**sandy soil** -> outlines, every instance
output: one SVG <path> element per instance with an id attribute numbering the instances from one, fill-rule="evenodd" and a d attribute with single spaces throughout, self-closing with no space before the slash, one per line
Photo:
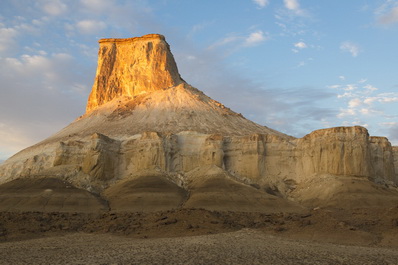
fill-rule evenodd
<path id="1" fill-rule="evenodd" d="M 56 237 L 36 239 L 16 242 L 9 242 L 0 244 L 0 264 L 275 264 L 393 264 L 397 264 L 398 258 L 398 250 L 396 249 L 340 245 L 292 240 L 268 235 L 258 230 L 244 229 L 236 232 L 222 233 L 214 235 L 208 235 L 168 238 L 146 239 L 129 238 L 107 234 L 89 234 L 79 233 Z"/>

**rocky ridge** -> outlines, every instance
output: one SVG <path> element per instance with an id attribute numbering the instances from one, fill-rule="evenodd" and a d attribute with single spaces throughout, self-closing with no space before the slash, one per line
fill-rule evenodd
<path id="1" fill-rule="evenodd" d="M 137 38 L 100 40 L 98 66 L 94 84 L 88 100 L 86 113 L 64 129 L 45 140 L 16 154 L 0 166 L 0 183 L 16 182 L 9 187 L 19 187 L 21 180 L 28 181 L 35 191 L 30 191 L 31 196 L 43 197 L 42 179 L 52 179 L 54 183 L 50 193 L 59 201 L 64 203 L 62 195 L 68 184 L 80 194 L 82 190 L 87 191 L 100 201 L 105 200 L 113 211 L 153 211 L 184 207 L 217 210 L 252 211 L 301 211 L 304 207 L 343 207 L 350 201 L 369 207 L 396 205 L 398 201 L 398 147 L 392 147 L 387 138 L 370 136 L 365 128 L 359 126 L 334 128 L 318 130 L 298 139 L 257 124 L 248 120 L 189 85 L 181 78 L 169 46 L 162 35 L 152 34 Z M 11 192 L 0 194 L 0 209 L 19 210 L 24 207 L 24 199 Z M 87 209 L 74 202 L 76 211 Z M 341 192 L 351 195 L 347 197 L 341 196 Z M 361 196 L 371 193 L 375 196 Z M 89 198 L 90 203 L 97 200 Z"/>

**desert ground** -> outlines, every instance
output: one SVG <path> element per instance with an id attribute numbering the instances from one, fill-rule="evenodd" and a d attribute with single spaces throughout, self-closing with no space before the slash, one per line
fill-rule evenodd
<path id="1" fill-rule="evenodd" d="M 249 213 L 210 211 L 202 209 L 183 209 L 150 213 L 119 213 L 105 212 L 101 213 L 23 212 L 1 212 L 0 217 L 0 264 L 398 264 L 398 207 L 386 209 L 357 209 L 353 210 L 331 209 L 316 209 L 304 214 L 294 213 Z"/>
<path id="2" fill-rule="evenodd" d="M 1 254 L 1 264 L 397 264 L 398 254 L 397 249 L 355 246 L 351 246 L 295 240 L 288 239 L 267 234 L 258 230 L 248 229 L 243 229 L 238 231 L 211 235 L 194 236 L 167 238 L 147 239 L 130 238 L 108 234 L 95 234 L 77 233 L 61 236 L 6 243 L 0 244 Z"/>

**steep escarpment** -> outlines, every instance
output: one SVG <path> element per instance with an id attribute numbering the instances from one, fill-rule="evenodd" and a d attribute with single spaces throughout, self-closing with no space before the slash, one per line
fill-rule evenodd
<path id="1" fill-rule="evenodd" d="M 275 211 L 302 211 L 297 202 L 308 207 L 344 207 L 348 205 L 365 205 L 369 207 L 398 203 L 398 150 L 385 137 L 371 137 L 365 128 L 359 126 L 330 128 L 315 131 L 299 139 L 284 134 L 246 119 L 188 84 L 181 78 L 169 46 L 162 35 L 151 34 L 139 38 L 123 39 L 106 39 L 100 41 L 98 66 L 94 84 L 87 103 L 87 112 L 58 133 L 39 143 L 16 154 L 0 166 L 0 184 L 15 180 L 18 185 L 18 179 L 28 179 L 33 183 L 48 183 L 36 179 L 59 180 L 63 183 L 55 197 L 61 202 L 67 200 L 62 197 L 65 187 L 73 187 L 74 194 L 87 197 L 87 202 L 96 203 L 98 209 L 103 209 L 105 200 L 113 211 L 150 211 L 189 207 L 222 210 L 270 212 Z M 37 184 L 39 188 L 35 189 L 35 196 L 41 197 L 40 189 L 42 184 Z M 86 196 L 89 191 L 94 197 Z M 7 201 L 19 201 L 15 198 Z"/>

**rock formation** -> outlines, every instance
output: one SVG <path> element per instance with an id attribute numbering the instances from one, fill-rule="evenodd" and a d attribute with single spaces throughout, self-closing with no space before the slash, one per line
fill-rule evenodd
<path id="1" fill-rule="evenodd" d="M 98 56 L 98 66 L 95 81 L 87 105 L 87 112 L 115 98 L 122 96 L 133 97 L 145 93 L 165 89 L 176 86 L 182 82 L 175 62 L 165 38 L 162 35 L 152 34 L 137 38 L 121 39 L 103 39 L 99 41 L 100 45 Z"/>
<path id="2" fill-rule="evenodd" d="M 344 185 L 349 193 L 356 193 L 356 188 L 349 189 L 350 184 L 360 182 L 362 186 L 361 192 L 375 192 L 392 204 L 398 203 L 398 194 L 394 187 L 398 184 L 398 148 L 392 146 L 386 138 L 369 136 L 364 127 L 341 127 L 318 130 L 298 139 L 257 124 L 248 120 L 189 85 L 181 78 L 168 44 L 163 36 L 153 34 L 137 38 L 100 40 L 98 66 L 94 84 L 88 100 L 86 113 L 64 129 L 47 139 L 16 154 L 0 166 L 0 184 L 23 178 L 35 185 L 35 180 L 44 178 L 60 180 L 71 185 L 82 194 L 81 190 L 100 197 L 96 200 L 88 198 L 100 208 L 105 199 L 113 211 L 150 211 L 184 207 L 245 211 L 292 211 L 301 209 L 293 200 L 311 207 L 319 205 L 334 206 L 322 202 L 322 189 L 317 189 L 316 185 L 327 184 L 328 192 L 324 197 L 324 202 L 335 200 Z M 1 205 L 9 198 L 0 195 L 0 208 L 19 210 Z M 380 201 L 369 200 L 366 205 L 377 206 Z M 384 185 L 384 190 L 381 194 L 377 185 Z"/>

